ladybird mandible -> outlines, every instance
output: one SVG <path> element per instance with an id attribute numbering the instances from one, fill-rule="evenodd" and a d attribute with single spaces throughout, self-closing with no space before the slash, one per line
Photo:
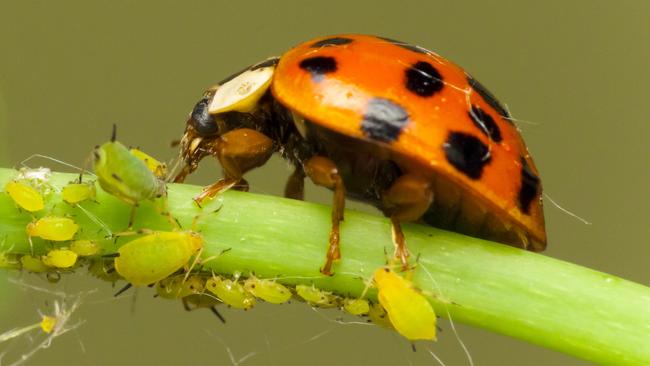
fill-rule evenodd
<path id="1" fill-rule="evenodd" d="M 203 157 L 211 155 L 219 159 L 225 177 L 207 188 L 195 199 L 200 201 L 236 184 L 238 189 L 247 189 L 244 173 L 265 163 L 277 151 L 296 168 L 284 188 L 286 197 L 302 199 L 304 178 L 334 191 L 332 222 L 326 261 L 321 273 L 331 274 L 332 262 L 340 258 L 338 225 L 343 218 L 345 196 L 374 204 L 391 220 L 396 256 L 406 268 L 409 255 L 400 223 L 419 220 L 431 225 L 536 251 L 542 251 L 546 245 L 540 178 L 524 143 L 506 108 L 480 83 L 457 65 L 426 49 L 389 39 L 365 35 L 337 35 L 310 40 L 295 47 L 278 58 L 270 58 L 225 79 L 207 90 L 190 114 L 181 143 L 181 155 L 185 165 L 175 179 L 180 182 L 197 167 Z"/>

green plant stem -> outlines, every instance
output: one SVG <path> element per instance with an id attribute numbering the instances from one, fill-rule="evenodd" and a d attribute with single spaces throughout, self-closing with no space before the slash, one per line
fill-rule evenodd
<path id="1" fill-rule="evenodd" d="M 420 258 L 412 280 L 426 293 L 440 316 L 494 331 L 602 364 L 650 364 L 650 288 L 623 279 L 537 254 L 421 225 L 407 224 L 404 228 L 410 251 Z M 231 250 L 215 259 L 207 262 L 204 268 L 226 274 L 254 272 L 258 277 L 275 278 L 286 284 L 314 284 L 319 288 L 332 291 L 344 296 L 359 297 L 375 269 L 386 263 L 386 253 L 392 253 L 390 226 L 385 218 L 347 210 L 341 229 L 342 259 L 334 268 L 336 275 L 329 277 L 320 276 L 319 269 L 323 263 L 330 225 L 330 207 L 277 197 L 229 191 L 216 200 L 221 209 L 207 208 L 199 219 L 198 229 L 205 238 L 204 258 L 216 256 L 226 249 Z M 6 194 L 0 194 L 0 232 L 4 237 L 4 250 L 22 253 L 29 251 L 24 228 L 32 216 L 19 211 Z M 81 205 L 115 231 L 123 230 L 127 224 L 130 207 L 98 190 L 97 203 L 87 202 Z M 200 211 L 190 199 L 200 191 L 200 187 L 185 185 L 169 185 L 169 201 L 170 212 L 187 228 Z M 48 200 L 50 213 L 73 215 L 82 228 L 79 237 L 101 237 L 106 234 L 81 211 L 59 201 L 58 195 L 52 194 Z M 170 230 L 163 217 L 147 203 L 137 210 L 137 226 Z M 77 176 L 69 174 L 54 173 L 50 183 L 59 188 Z M 0 169 L 0 187 L 15 175 L 14 170 Z M 117 245 L 111 240 L 103 240 L 104 252 L 113 252 Z M 43 250 L 47 244 L 35 240 L 36 250 Z M 376 292 L 370 290 L 368 297 L 373 298 Z"/>

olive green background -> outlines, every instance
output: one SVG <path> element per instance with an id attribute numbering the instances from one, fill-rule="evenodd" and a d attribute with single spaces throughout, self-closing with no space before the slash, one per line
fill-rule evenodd
<path id="1" fill-rule="evenodd" d="M 461 64 L 505 102 L 515 116 L 542 175 L 545 192 L 558 203 L 593 223 L 587 226 L 545 201 L 549 244 L 546 254 L 649 285 L 650 227 L 648 220 L 650 169 L 650 92 L 650 2 L 644 1 L 373 1 L 268 1 L 149 1 L 145 2 L 33 1 L 1 1 L 0 6 L 0 92 L 6 104 L 6 129 L 0 129 L 0 148 L 7 150 L 10 166 L 36 152 L 81 165 L 93 146 L 108 139 L 112 123 L 118 123 L 120 140 L 166 159 L 175 156 L 170 141 L 181 137 L 187 113 L 207 86 L 241 68 L 315 36 L 351 32 L 375 34 L 419 44 Z M 436 364 L 428 348 L 449 365 L 469 364 L 447 321 L 443 321 L 438 343 L 420 344 L 414 354 L 408 343 L 395 334 L 373 326 L 337 324 L 334 320 L 344 314 L 336 311 L 313 311 L 306 305 L 260 306 L 248 312 L 223 309 L 229 323 L 222 325 L 208 311 L 184 312 L 180 303 L 153 299 L 149 288 L 114 299 L 111 285 L 82 275 L 66 276 L 55 288 L 36 275 L 10 275 L 11 279 L 67 292 L 96 289 L 73 319 L 86 321 L 79 329 L 55 340 L 51 348 L 38 352 L 29 365 L 128 365 L 231 364 L 229 353 L 237 360 L 252 352 L 242 365 L 341 365 Z M 484 331 L 457 325 L 458 333 L 477 365 L 585 365 L 583 361 Z M 53 297 L 40 295 L 2 279 L 6 291 L 0 293 L 0 331 L 38 321 L 38 310 L 50 310 Z M 280 195 L 289 168 L 277 159 L 250 175 L 253 191 Z M 216 164 L 209 160 L 191 182 L 206 184 L 219 175 Z M 329 192 L 309 186 L 308 199 L 329 202 Z M 4 362 L 13 361 L 29 342 L 17 341 L 9 350 Z M 8 344 L 0 344 L 1 354 Z"/>

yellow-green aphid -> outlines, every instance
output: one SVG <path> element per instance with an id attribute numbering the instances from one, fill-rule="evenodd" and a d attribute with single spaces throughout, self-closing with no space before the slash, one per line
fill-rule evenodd
<path id="1" fill-rule="evenodd" d="M 52 332 L 54 329 L 56 325 L 58 320 L 56 317 L 48 316 L 43 316 L 43 318 L 41 322 L 40 323 L 40 327 L 44 333 L 48 334 Z"/>
<path id="2" fill-rule="evenodd" d="M 375 271 L 373 278 L 378 291 L 378 298 L 380 303 L 388 314 L 390 320 L 396 330 L 403 336 L 410 340 L 416 340 L 420 339 L 429 340 L 436 340 L 436 315 L 431 305 L 424 295 L 410 282 L 387 267 L 382 267 Z"/>
<path id="3" fill-rule="evenodd" d="M 206 288 L 226 304 L 232 307 L 246 310 L 252 308 L 256 301 L 254 296 L 246 291 L 243 285 L 242 285 L 236 280 L 226 279 L 218 276 L 214 276 L 206 281 Z"/>
<path id="4" fill-rule="evenodd" d="M 395 329 L 390 321 L 387 313 L 385 309 L 378 303 L 371 303 L 369 308 L 368 317 L 371 322 L 378 325 L 388 329 Z"/>
<path id="5" fill-rule="evenodd" d="M 75 265 L 78 257 L 76 253 L 71 250 L 67 249 L 54 249 L 49 251 L 46 255 L 41 258 L 44 264 L 48 266 L 58 268 L 65 269 L 70 268 Z"/>
<path id="6" fill-rule="evenodd" d="M 94 168 L 97 179 L 103 190 L 133 207 L 129 221 L 129 228 L 132 225 L 136 207 L 143 201 L 167 197 L 165 181 L 158 178 L 147 166 L 143 161 L 134 155 L 122 144 L 115 140 L 115 128 L 111 140 L 94 149 Z M 160 210 L 165 214 L 172 225 L 178 226 L 166 210 L 166 201 L 160 201 L 165 205 Z"/>
<path id="7" fill-rule="evenodd" d="M 94 200 L 96 196 L 96 188 L 94 182 L 72 182 L 63 187 L 61 194 L 64 201 L 72 205 L 80 203 L 87 200 Z"/>
<path id="8" fill-rule="evenodd" d="M 67 241 L 72 239 L 80 227 L 70 218 L 54 216 L 46 216 L 28 224 L 26 230 L 29 237 L 39 237 L 46 240 L 57 241 Z"/>
<path id="9" fill-rule="evenodd" d="M 370 307 L 369 302 L 365 299 L 357 299 L 347 298 L 343 300 L 343 309 L 349 313 L 353 315 L 364 315 L 369 313 Z"/>
<path id="10" fill-rule="evenodd" d="M 4 190 L 19 207 L 29 212 L 36 212 L 44 209 L 44 199 L 42 194 L 35 188 L 27 184 L 17 181 L 12 180 L 5 185 Z"/>
<path id="11" fill-rule="evenodd" d="M 301 285 L 297 285 L 295 289 L 297 294 L 303 299 L 312 305 L 322 307 L 334 307 L 338 305 L 339 299 L 338 297 L 329 292 L 315 288 L 314 286 Z"/>
<path id="12" fill-rule="evenodd" d="M 120 279 L 121 279 L 120 275 L 114 269 L 113 262 L 113 258 L 94 257 L 91 262 L 88 268 L 88 272 L 92 275 L 102 280 L 114 283 Z"/>
<path id="13" fill-rule="evenodd" d="M 124 279 L 136 286 L 144 286 L 152 284 L 169 276 L 188 264 L 193 256 L 197 261 L 203 246 L 203 239 L 198 233 L 191 231 L 176 231 L 172 232 L 154 232 L 131 241 L 122 246 L 118 250 L 119 256 L 115 258 L 115 269 Z"/>
<path id="14" fill-rule="evenodd" d="M 19 257 L 19 255 L 14 253 L 0 252 L 0 269 L 20 269 L 22 265 L 21 265 Z"/>
<path id="15" fill-rule="evenodd" d="M 283 285 L 272 280 L 266 279 L 260 279 L 253 276 L 244 281 L 244 288 L 254 296 L 270 303 L 277 304 L 288 302 L 292 295 L 289 289 Z"/>
<path id="16" fill-rule="evenodd" d="M 91 256 L 95 255 L 100 251 L 101 247 L 97 242 L 89 240 L 74 240 L 70 245 L 70 249 L 74 252 L 79 256 Z"/>
<path id="17" fill-rule="evenodd" d="M 45 264 L 44 264 L 41 258 L 28 255 L 23 255 L 20 259 L 23 269 L 31 272 L 38 273 L 42 273 L 47 272 L 52 269 Z"/>
<path id="18" fill-rule="evenodd" d="M 194 275 L 188 276 L 187 280 L 182 274 L 177 276 L 171 276 L 157 282 L 155 288 L 156 292 L 160 297 L 168 299 L 178 299 L 195 294 L 199 294 L 204 291 L 205 281 L 202 277 Z"/>
<path id="19" fill-rule="evenodd" d="M 157 177 L 164 180 L 167 176 L 167 168 L 166 164 L 159 161 L 153 157 L 148 154 L 137 148 L 131 148 L 130 151 L 132 155 L 144 162 L 148 169 Z"/>

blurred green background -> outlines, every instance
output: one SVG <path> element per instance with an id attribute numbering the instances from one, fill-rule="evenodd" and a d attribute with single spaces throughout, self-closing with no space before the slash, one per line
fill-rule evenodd
<path id="1" fill-rule="evenodd" d="M 376 34 L 417 44 L 433 50 L 465 67 L 506 103 L 516 118 L 543 177 L 545 192 L 559 204 L 594 223 L 587 226 L 545 201 L 549 244 L 546 254 L 649 285 L 650 227 L 648 220 L 650 169 L 650 92 L 650 1 L 594 1 L 361 1 L 293 2 L 284 0 L 271 2 L 231 1 L 54 2 L 50 1 L 0 2 L 0 92 L 4 97 L 7 121 L 0 133 L 0 148 L 8 152 L 7 164 L 14 165 L 33 153 L 46 154 L 81 166 L 93 146 L 108 139 L 112 123 L 118 123 L 120 140 L 166 159 L 175 156 L 169 141 L 180 138 L 188 112 L 206 87 L 237 70 L 315 36 L 351 32 Z M 153 299 L 149 288 L 115 299 L 110 285 L 83 275 L 65 276 L 58 286 L 49 288 L 73 293 L 86 289 L 96 289 L 74 318 L 86 320 L 80 328 L 55 340 L 51 348 L 38 352 L 29 365 L 130 365 L 229 364 L 251 354 L 241 365 L 282 365 L 436 364 L 429 349 L 448 365 L 469 364 L 447 320 L 436 344 L 420 345 L 416 353 L 397 335 L 374 326 L 337 324 L 338 311 L 313 311 L 305 305 L 259 306 L 248 312 L 223 309 L 228 322 L 224 327 L 209 311 L 184 312 L 180 303 Z M 458 332 L 477 365 L 585 365 L 583 361 L 484 331 L 457 325 Z M 38 310 L 50 309 L 52 299 L 1 279 L 0 331 L 38 321 Z M 277 159 L 250 176 L 253 191 L 280 195 L 289 168 Z M 214 162 L 207 162 L 191 182 L 207 184 L 219 174 Z M 48 288 L 45 278 L 18 273 L 10 278 Z M 309 186 L 308 199 L 329 203 L 329 192 Z M 7 350 L 6 363 L 28 349 L 25 341 Z"/>

